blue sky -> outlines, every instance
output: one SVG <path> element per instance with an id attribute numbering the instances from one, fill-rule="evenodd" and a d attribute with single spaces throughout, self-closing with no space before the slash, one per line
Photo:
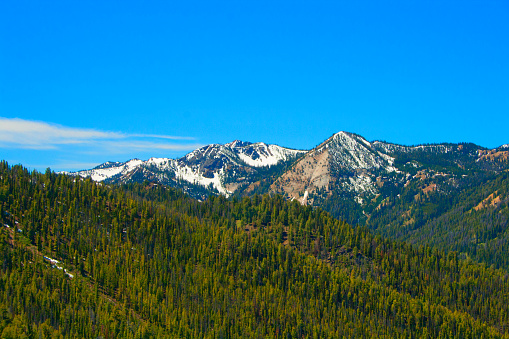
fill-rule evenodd
<path id="1" fill-rule="evenodd" d="M 224 143 L 237 139 L 266 142 L 308 150 L 340 130 L 358 133 L 370 140 L 384 140 L 404 144 L 443 142 L 473 142 L 489 148 L 509 143 L 509 24 L 509 2 L 505 1 L 235 1 L 85 1 L 7 1 L 0 3 L 0 158 L 35 169 L 74 170 L 92 167 L 107 160 L 124 161 L 131 158 L 178 157 L 203 144 Z"/>

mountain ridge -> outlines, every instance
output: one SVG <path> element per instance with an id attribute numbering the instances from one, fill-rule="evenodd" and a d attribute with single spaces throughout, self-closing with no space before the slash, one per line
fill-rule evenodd
<path id="1" fill-rule="evenodd" d="M 391 181 L 407 184 L 408 171 L 404 166 L 420 166 L 414 155 L 440 156 L 447 159 L 449 155 L 468 151 L 467 157 L 489 168 L 489 163 L 505 161 L 509 158 L 505 145 L 492 150 L 470 143 L 449 143 L 427 144 L 409 146 L 377 140 L 371 142 L 356 133 L 340 131 L 310 150 L 299 150 L 261 142 L 254 143 L 238 140 L 224 144 L 210 144 L 197 149 L 177 159 L 163 158 L 151 158 L 145 161 L 134 159 L 124 162 L 107 162 L 92 169 L 65 173 L 85 177 L 90 176 L 94 181 L 123 182 L 151 180 L 178 187 L 183 187 L 188 184 L 201 187 L 198 191 L 208 190 L 211 194 L 221 194 L 228 196 L 235 194 L 243 194 L 247 187 L 250 191 L 264 180 L 261 175 L 267 168 L 291 165 L 287 169 L 272 179 L 268 192 L 279 193 L 293 199 L 312 204 L 314 200 L 310 195 L 323 189 L 327 194 L 332 189 L 346 193 L 353 192 L 353 199 L 360 204 L 366 199 L 366 195 L 376 195 L 385 176 L 389 175 Z M 406 157 L 413 158 L 403 164 L 399 160 Z M 186 191 L 195 196 L 195 187 Z"/>
<path id="2" fill-rule="evenodd" d="M 242 179 L 246 175 L 255 172 L 258 168 L 275 166 L 293 159 L 305 151 L 292 149 L 262 142 L 254 143 L 236 140 L 226 144 L 210 144 L 197 149 L 177 159 L 163 158 L 157 158 L 153 157 L 145 161 L 137 159 L 132 159 L 125 162 L 114 162 L 110 161 L 97 166 L 93 169 L 74 172 L 61 172 L 63 173 L 85 177 L 90 177 L 95 181 L 118 182 L 130 182 L 137 172 L 141 173 L 141 179 L 134 180 L 142 181 L 148 179 L 179 186 L 179 181 L 183 181 L 193 185 L 197 185 L 227 196 L 231 195 L 240 184 L 245 184 Z"/>

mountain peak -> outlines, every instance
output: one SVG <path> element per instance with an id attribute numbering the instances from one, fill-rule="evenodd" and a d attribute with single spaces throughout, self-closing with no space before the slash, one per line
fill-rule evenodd
<path id="1" fill-rule="evenodd" d="M 361 143 L 368 147 L 371 147 L 371 143 L 361 136 L 354 133 L 347 132 L 343 131 L 340 131 L 333 136 L 333 140 L 340 140 L 344 143 L 346 143 L 350 145 L 354 145 L 356 143 Z"/>
<path id="2" fill-rule="evenodd" d="M 225 146 L 232 148 L 240 147 L 244 147 L 252 144 L 251 142 L 247 142 L 239 140 L 235 140 L 229 143 L 225 144 Z"/>

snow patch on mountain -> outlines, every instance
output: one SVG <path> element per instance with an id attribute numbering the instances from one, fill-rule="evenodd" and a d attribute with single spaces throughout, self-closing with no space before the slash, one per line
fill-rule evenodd
<path id="1" fill-rule="evenodd" d="M 241 160 L 248 165 L 254 167 L 272 166 L 277 164 L 281 161 L 285 161 L 295 157 L 298 153 L 304 153 L 307 151 L 294 150 L 285 148 L 275 145 L 268 145 L 264 143 L 258 143 L 237 148 L 236 153 Z"/>
<path id="2" fill-rule="evenodd" d="M 301 202 L 302 205 L 307 205 L 307 199 L 309 194 L 308 190 L 306 190 L 302 199 Z"/>
<path id="3" fill-rule="evenodd" d="M 332 156 L 332 160 L 336 165 L 353 170 L 360 169 L 364 169 L 383 168 L 390 172 L 397 170 L 392 165 L 394 162 L 394 158 L 386 154 L 372 150 L 372 144 L 360 136 L 345 132 L 339 132 L 333 136 L 332 140 L 326 145 Z"/>
<path id="4" fill-rule="evenodd" d="M 358 175 L 360 176 L 349 177 L 347 181 L 343 182 L 343 186 L 350 191 L 354 191 L 357 193 L 361 194 L 365 193 L 374 194 L 377 192 L 373 181 L 371 177 L 363 175 Z"/>
<path id="5" fill-rule="evenodd" d="M 211 185 L 216 189 L 222 194 L 229 196 L 232 192 L 228 191 L 224 186 L 221 179 L 224 175 L 224 170 L 220 168 L 219 173 L 213 173 L 213 178 L 209 178 L 205 177 L 198 171 L 188 166 L 178 167 L 175 170 L 175 174 L 176 178 L 195 184 L 202 185 L 200 186 L 208 187 Z"/>
<path id="6" fill-rule="evenodd" d="M 159 168 L 173 167 L 176 161 L 174 159 L 164 158 L 155 158 L 153 157 L 151 158 L 144 163 L 147 165 L 153 165 Z"/>
<path id="7" fill-rule="evenodd" d="M 110 162 L 100 165 L 93 169 L 90 170 L 80 171 L 76 173 L 82 177 L 91 177 L 91 179 L 99 182 L 108 179 L 117 175 L 126 174 L 130 172 L 136 168 L 144 162 L 138 159 L 133 159 L 124 163 Z"/>
<path id="8" fill-rule="evenodd" d="M 379 141 L 374 141 L 372 144 L 374 148 L 379 150 L 385 153 L 396 153 L 394 152 L 407 153 L 421 151 L 439 153 L 447 153 L 453 151 L 453 146 L 440 144 L 432 145 L 405 146 L 396 144 Z"/>

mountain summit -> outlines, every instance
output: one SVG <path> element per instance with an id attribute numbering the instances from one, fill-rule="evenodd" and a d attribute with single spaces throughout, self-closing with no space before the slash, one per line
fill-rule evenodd
<path id="1" fill-rule="evenodd" d="M 339 187 L 343 190 L 356 192 L 361 194 L 365 192 L 375 193 L 375 184 L 376 176 L 382 173 L 388 173 L 398 171 L 393 166 L 394 158 L 373 147 L 371 143 L 362 137 L 352 133 L 344 132 L 338 132 L 297 161 L 292 168 L 283 174 L 271 187 L 273 192 L 285 195 L 291 199 L 298 199 L 304 204 L 313 202 L 309 194 L 328 194 L 331 190 Z"/>

